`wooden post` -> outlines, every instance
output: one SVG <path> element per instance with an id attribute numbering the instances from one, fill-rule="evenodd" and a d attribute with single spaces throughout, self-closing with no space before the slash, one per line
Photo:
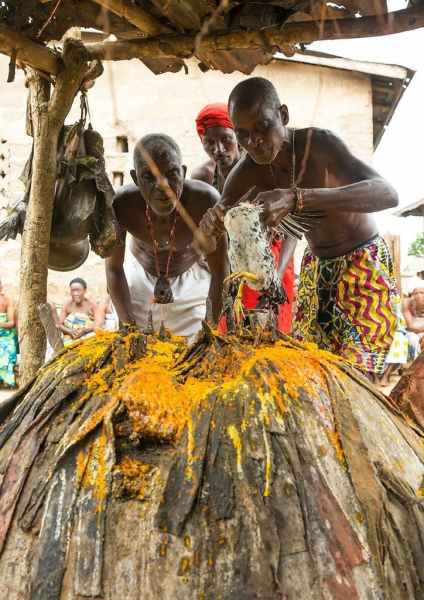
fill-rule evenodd
<path id="1" fill-rule="evenodd" d="M 29 80 L 33 126 L 34 152 L 33 156 L 31 189 L 23 236 L 21 254 L 20 292 L 19 309 L 21 361 L 20 368 L 22 386 L 34 376 L 43 362 L 45 351 L 45 333 L 38 312 L 38 306 L 46 302 L 49 246 L 55 187 L 58 136 L 88 68 L 88 54 L 81 42 L 73 39 L 67 39 L 64 44 L 63 59 L 64 68 L 58 74 L 53 92 L 50 97 L 50 84 L 44 77 L 35 71 L 31 72 Z"/>
<path id="2" fill-rule="evenodd" d="M 402 293 L 401 264 L 400 235 L 395 235 L 387 233 L 383 236 L 390 250 L 393 261 L 395 276 L 399 292 Z"/>
<path id="3" fill-rule="evenodd" d="M 53 318 L 51 305 L 49 303 L 45 303 L 38 306 L 39 315 L 45 331 L 48 342 L 52 349 L 55 354 L 64 348 L 64 344 L 60 332 Z"/>

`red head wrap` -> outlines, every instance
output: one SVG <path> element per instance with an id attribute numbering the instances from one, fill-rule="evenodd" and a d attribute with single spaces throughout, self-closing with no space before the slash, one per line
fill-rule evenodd
<path id="1" fill-rule="evenodd" d="M 229 117 L 227 105 L 223 103 L 216 103 L 214 104 L 210 104 L 204 107 L 199 113 L 196 119 L 196 126 L 199 137 L 202 138 L 205 134 L 207 129 L 214 126 L 229 128 L 234 130 L 234 126 Z"/>

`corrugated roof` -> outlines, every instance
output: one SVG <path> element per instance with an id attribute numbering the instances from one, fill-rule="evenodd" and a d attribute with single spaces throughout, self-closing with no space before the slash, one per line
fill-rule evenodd
<path id="1" fill-rule="evenodd" d="M 394 212 L 393 215 L 400 217 L 416 216 L 420 217 L 424 217 L 424 198 L 407 205 L 407 206 L 401 208 Z"/>
<path id="2" fill-rule="evenodd" d="M 399 65 L 395 65 L 348 59 L 324 53 L 306 50 L 302 53 L 296 53 L 292 58 L 277 53 L 277 60 L 303 63 L 313 65 L 352 71 L 368 74 L 371 78 L 373 109 L 373 144 L 376 149 L 385 131 L 404 92 L 415 74 L 413 70 Z"/>

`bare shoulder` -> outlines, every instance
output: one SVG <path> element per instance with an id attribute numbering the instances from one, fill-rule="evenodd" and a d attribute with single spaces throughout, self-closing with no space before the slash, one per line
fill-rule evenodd
<path id="1" fill-rule="evenodd" d="M 116 192 L 114 198 L 113 203 L 120 203 L 126 200 L 131 199 L 139 195 L 139 190 L 137 186 L 133 183 L 119 187 Z"/>
<path id="2" fill-rule="evenodd" d="M 324 129 L 315 127 L 305 129 L 297 131 L 303 146 L 310 144 L 312 149 L 319 152 L 328 157 L 335 156 L 341 156 L 346 155 L 353 156 L 347 145 L 343 139 L 339 137 L 336 133 L 328 129 Z"/>
<path id="3" fill-rule="evenodd" d="M 340 137 L 331 130 L 317 127 L 307 127 L 309 128 L 297 129 L 295 131 L 295 142 L 296 150 L 303 150 L 307 145 L 313 150 L 319 149 L 322 151 L 330 150 L 339 145 L 346 146 Z"/>
<path id="4" fill-rule="evenodd" d="M 4 294 L 2 294 L 1 300 L 3 304 L 4 304 L 6 308 L 10 306 L 9 305 L 13 304 L 13 303 L 11 299 L 8 295 Z"/>
<path id="5" fill-rule="evenodd" d="M 185 181 L 182 199 L 183 204 L 190 214 L 195 220 L 199 220 L 208 209 L 212 207 L 220 201 L 220 194 L 214 187 L 202 181 L 190 179 Z"/>
<path id="6" fill-rule="evenodd" d="M 210 160 L 200 165 L 193 170 L 191 174 L 191 179 L 195 180 L 199 180 L 209 184 L 213 184 L 214 175 L 216 167 L 214 161 Z"/>
<path id="7" fill-rule="evenodd" d="M 188 200 L 189 204 L 191 204 L 195 202 L 205 206 L 205 210 L 218 202 L 220 198 L 219 192 L 211 185 L 202 181 L 193 179 L 185 180 L 183 195 L 183 200 Z"/>
<path id="8" fill-rule="evenodd" d="M 350 150 L 345 142 L 335 133 L 327 129 L 315 128 L 309 128 L 304 130 L 299 130 L 299 142 L 302 148 L 306 152 L 309 146 L 315 163 L 320 164 L 323 168 L 327 169 L 329 174 L 335 178 L 334 181 L 338 185 L 346 185 L 368 179 L 380 177 L 376 171 L 367 163 L 357 156 Z"/>

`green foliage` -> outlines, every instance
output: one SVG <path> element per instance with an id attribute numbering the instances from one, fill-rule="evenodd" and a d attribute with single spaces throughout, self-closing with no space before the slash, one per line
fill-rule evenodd
<path id="1" fill-rule="evenodd" d="M 420 233 L 412 243 L 409 248 L 408 254 L 410 255 L 417 256 L 424 256 L 424 233 Z"/>

